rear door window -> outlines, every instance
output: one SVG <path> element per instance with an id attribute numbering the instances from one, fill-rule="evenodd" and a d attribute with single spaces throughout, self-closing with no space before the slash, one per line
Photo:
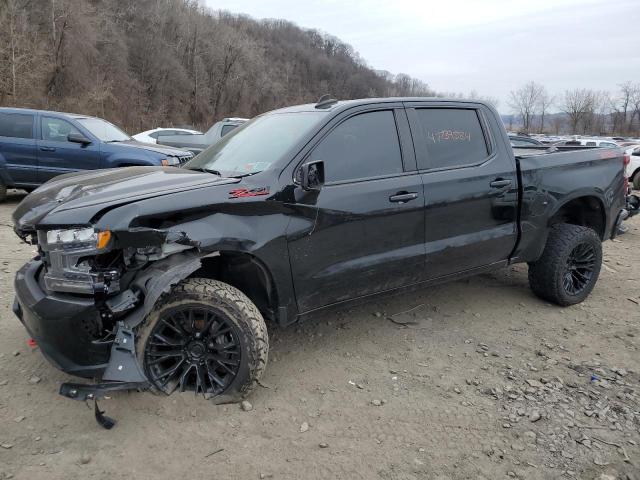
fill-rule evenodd
<path id="1" fill-rule="evenodd" d="M 0 137 L 9 137 L 27 139 L 34 139 L 33 131 L 34 115 L 30 114 L 14 113 L 8 113 L 0 112 Z"/>
<path id="2" fill-rule="evenodd" d="M 401 150 L 393 111 L 388 110 L 358 114 L 347 119 L 330 132 L 311 153 L 310 160 L 323 160 L 325 168 L 325 182 L 346 181 L 402 173 L 403 171 Z"/>
<path id="3" fill-rule="evenodd" d="M 459 167 L 479 164 L 487 158 L 489 152 L 484 134 L 477 111 L 472 109 L 434 108 L 420 108 L 415 110 L 420 126 L 419 137 L 426 144 L 427 156 L 427 164 L 419 167 L 434 169 Z"/>

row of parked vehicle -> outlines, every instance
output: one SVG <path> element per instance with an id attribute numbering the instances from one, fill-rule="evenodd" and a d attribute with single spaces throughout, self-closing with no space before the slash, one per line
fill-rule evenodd
<path id="1" fill-rule="evenodd" d="M 133 135 L 133 138 L 139 141 L 149 143 L 153 143 L 181 148 L 188 150 L 195 154 L 197 154 L 216 142 L 249 119 L 244 118 L 230 117 L 222 120 L 213 124 L 211 128 L 204 133 L 199 131 L 181 128 L 158 128 L 146 131 Z"/>
<path id="2" fill-rule="evenodd" d="M 116 126 L 103 119 L 84 115 L 18 108 L 0 108 L 0 201 L 4 199 L 8 188 L 18 188 L 29 192 L 56 176 L 77 171 L 132 166 L 181 166 L 203 150 L 243 123 L 247 119 L 233 118 L 225 119 L 215 124 L 205 133 L 184 129 L 157 129 L 143 132 L 132 137 Z"/>

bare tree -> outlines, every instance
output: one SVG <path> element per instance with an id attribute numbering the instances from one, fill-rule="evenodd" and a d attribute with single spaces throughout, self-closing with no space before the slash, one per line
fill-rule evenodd
<path id="1" fill-rule="evenodd" d="M 564 93 L 563 103 L 561 107 L 568 117 L 570 128 L 570 133 L 574 134 L 578 132 L 578 126 L 582 125 L 584 132 L 585 125 L 593 111 L 595 100 L 595 95 L 593 91 L 586 89 L 575 89 L 573 90 L 566 90 Z"/>
<path id="2" fill-rule="evenodd" d="M 629 107 L 630 107 L 637 88 L 631 81 L 627 81 L 619 85 L 620 91 L 620 113 L 622 117 L 622 121 L 624 129 L 627 130 L 633 119 L 633 113 L 631 120 L 628 125 L 627 123 L 629 121 L 628 116 Z"/>
<path id="3" fill-rule="evenodd" d="M 559 115 L 554 115 L 552 119 L 553 130 L 556 135 L 559 135 L 564 127 L 565 119 L 563 116 Z"/>
<path id="4" fill-rule="evenodd" d="M 545 125 L 545 116 L 548 112 L 549 108 L 553 105 L 555 101 L 555 97 L 548 92 L 546 88 L 542 86 L 538 97 L 537 104 L 536 108 L 539 113 L 540 123 L 539 133 L 543 133 Z"/>
<path id="5" fill-rule="evenodd" d="M 10 102 L 15 105 L 19 104 L 19 97 L 21 93 L 21 87 L 29 85 L 31 77 L 35 73 L 30 69 L 37 61 L 36 36 L 31 32 L 27 12 L 27 2 L 20 0 L 0 0 L 0 29 L 3 33 L 0 45 L 0 102 L 7 96 L 11 97 Z"/>
<path id="6" fill-rule="evenodd" d="M 630 103 L 633 108 L 629 121 L 628 126 L 628 131 L 637 133 L 640 129 L 640 84 L 636 83 L 633 87 L 630 99 Z M 637 118 L 637 124 L 633 123 L 635 118 Z"/>
<path id="7" fill-rule="evenodd" d="M 544 88 L 543 86 L 531 81 L 518 89 L 510 92 L 508 103 L 512 110 L 521 117 L 523 130 L 528 133 L 531 128 L 536 109 L 539 104 L 539 100 Z"/>
<path id="8" fill-rule="evenodd" d="M 592 128 L 595 133 L 602 134 L 611 133 L 615 131 L 613 128 L 611 120 L 613 115 L 612 103 L 613 103 L 611 92 L 602 90 L 595 92 L 593 114 L 593 124 Z"/>

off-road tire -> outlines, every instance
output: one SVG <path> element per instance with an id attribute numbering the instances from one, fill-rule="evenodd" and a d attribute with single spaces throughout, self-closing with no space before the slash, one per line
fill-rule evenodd
<path id="1" fill-rule="evenodd" d="M 145 349 L 152 331 L 164 312 L 177 306 L 191 304 L 214 307 L 225 314 L 226 320 L 233 324 L 238 335 L 241 347 L 240 367 L 236 376 L 224 391 L 218 394 L 213 400 L 229 402 L 239 401 L 255 388 L 266 368 L 269 348 L 267 328 L 261 313 L 248 297 L 238 289 L 228 284 L 215 280 L 203 278 L 190 278 L 175 285 L 169 293 L 162 296 L 136 333 L 136 351 L 140 365 L 148 376 L 148 372 L 145 363 Z M 150 390 L 154 393 L 164 393 L 152 384 Z"/>
<path id="2" fill-rule="evenodd" d="M 568 306 L 582 302 L 592 291 L 597 281 L 601 267 L 602 257 L 602 248 L 601 241 L 597 233 L 592 229 L 585 227 L 561 223 L 552 226 L 543 253 L 538 260 L 529 264 L 528 277 L 531 289 L 538 297 L 561 306 Z M 595 254 L 595 260 L 590 279 L 583 288 L 576 294 L 569 293 L 563 283 L 563 276 L 566 271 L 568 261 L 575 248 L 584 244 L 591 245 Z"/>
<path id="3" fill-rule="evenodd" d="M 0 181 L 0 202 L 2 202 L 6 200 L 7 194 L 7 188 L 3 181 L 1 179 Z"/>

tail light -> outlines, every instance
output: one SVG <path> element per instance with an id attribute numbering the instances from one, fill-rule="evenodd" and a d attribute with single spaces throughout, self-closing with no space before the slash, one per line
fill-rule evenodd
<path id="1" fill-rule="evenodd" d="M 629 181 L 628 179 L 626 170 L 631 161 L 631 157 L 630 154 L 624 154 L 623 157 L 623 177 L 624 191 L 625 195 L 628 193 L 629 189 Z"/>

